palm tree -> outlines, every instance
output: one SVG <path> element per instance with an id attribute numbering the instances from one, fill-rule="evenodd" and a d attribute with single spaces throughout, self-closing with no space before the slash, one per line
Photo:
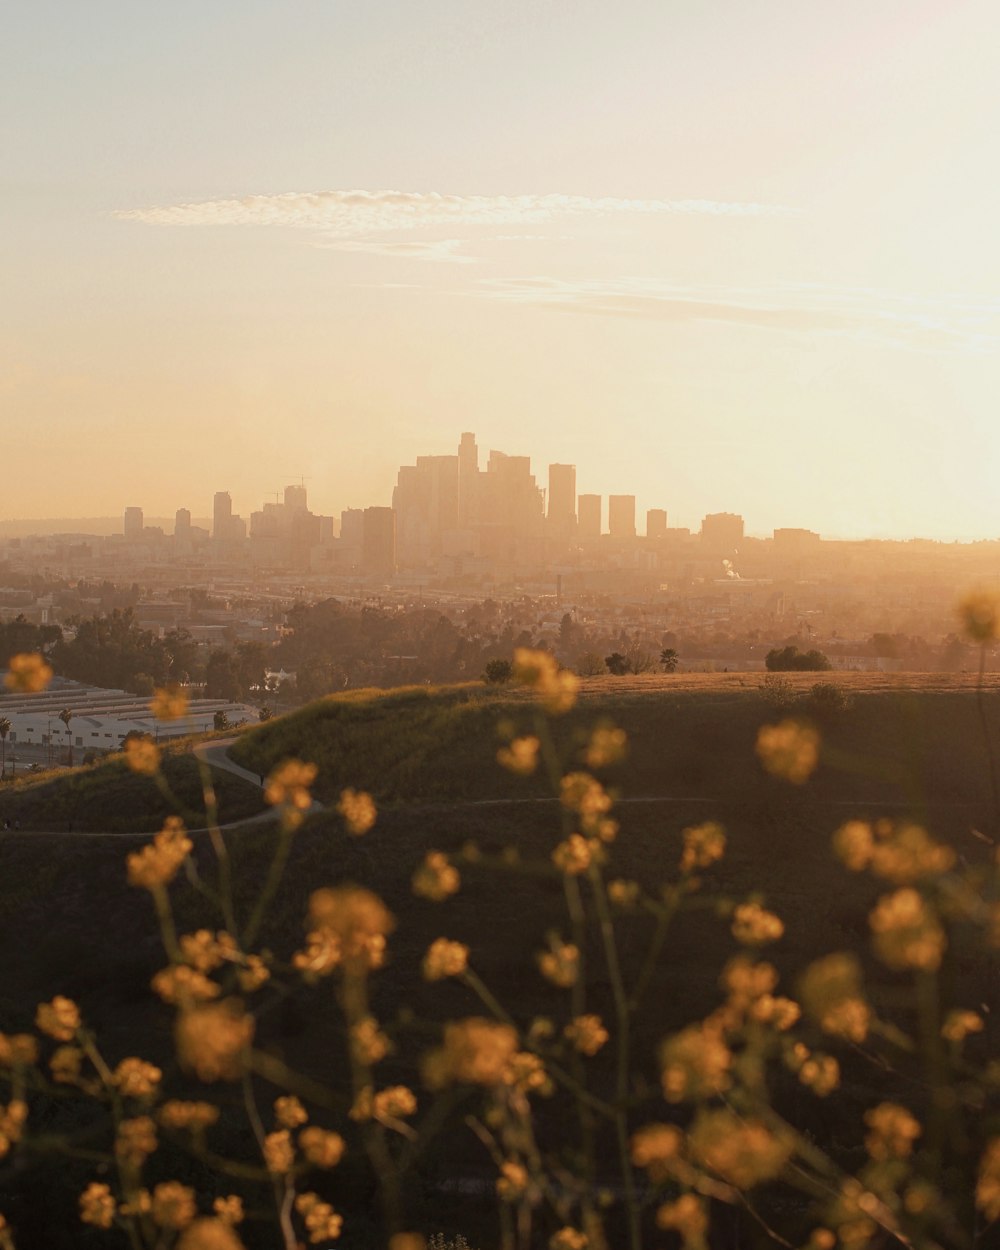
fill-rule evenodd
<path id="1" fill-rule="evenodd" d="M 679 660 L 678 652 L 673 648 L 665 648 L 661 650 L 660 659 L 660 664 L 664 671 L 668 673 L 673 673 L 677 668 Z"/>
<path id="2" fill-rule="evenodd" d="M 73 748 L 72 739 L 70 736 L 70 722 L 74 714 L 71 709 L 67 708 L 61 711 L 58 718 L 65 726 L 68 738 L 69 757 L 68 762 L 71 768 L 73 765 Z"/>
<path id="3" fill-rule="evenodd" d="M 5 777 L 5 750 L 7 737 L 12 727 L 11 721 L 5 717 L 0 717 L 0 781 Z"/>

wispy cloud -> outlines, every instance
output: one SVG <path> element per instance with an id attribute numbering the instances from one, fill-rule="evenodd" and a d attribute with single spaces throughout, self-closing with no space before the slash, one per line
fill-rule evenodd
<path id="1" fill-rule="evenodd" d="M 791 283 L 752 287 L 673 284 L 644 279 L 568 281 L 541 276 L 481 281 L 477 291 L 488 298 L 543 305 L 558 311 L 675 322 L 706 322 L 727 323 L 788 332 L 819 332 L 846 335 L 887 346 L 924 351 L 994 352 L 1000 345 L 1000 298 L 976 300 L 959 297 L 927 297 L 869 288 L 853 288 Z"/>
<path id="2" fill-rule="evenodd" d="M 384 238 L 364 239 L 348 239 L 321 240 L 314 246 L 324 249 L 408 259 L 417 259 L 465 264 L 475 263 L 479 258 L 459 251 L 465 241 L 460 239 L 416 240 L 392 241 Z"/>
<path id="3" fill-rule="evenodd" d="M 555 194 L 511 196 L 470 196 L 394 191 L 343 190 L 312 193 L 291 192 L 277 195 L 253 195 L 238 199 L 212 200 L 165 206 L 119 210 L 114 214 L 118 219 L 156 225 L 206 226 L 214 225 L 280 226 L 318 230 L 339 238 L 361 238 L 379 233 L 474 225 L 518 226 L 574 217 L 606 217 L 618 215 L 704 215 L 724 217 L 755 217 L 785 215 L 795 211 L 784 206 L 747 202 L 688 199 L 682 200 L 603 198 Z"/>

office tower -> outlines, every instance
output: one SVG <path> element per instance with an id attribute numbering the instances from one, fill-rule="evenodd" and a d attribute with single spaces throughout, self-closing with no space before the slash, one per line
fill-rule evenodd
<path id="1" fill-rule="evenodd" d="M 284 505 L 289 511 L 300 512 L 307 511 L 307 493 L 304 485 L 290 485 L 285 487 L 284 494 Z"/>
<path id="2" fill-rule="evenodd" d="M 393 509 L 388 507 L 368 507 L 363 511 L 362 532 L 362 563 L 365 571 L 392 574 L 396 566 L 395 515 Z"/>
<path id="3" fill-rule="evenodd" d="M 343 545 L 361 548 L 363 539 L 363 509 L 348 509 L 341 512 L 340 540 Z"/>
<path id="4" fill-rule="evenodd" d="M 474 433 L 462 433 L 458 451 L 459 467 L 459 526 L 466 527 L 477 519 L 479 472 L 479 454 Z"/>
<path id="5" fill-rule="evenodd" d="M 175 516 L 175 524 L 174 533 L 175 537 L 184 538 L 190 536 L 191 524 L 191 514 L 189 509 L 181 508 L 176 511 Z"/>
<path id="6" fill-rule="evenodd" d="M 230 492 L 218 492 L 214 495 L 213 516 L 213 526 L 212 537 L 218 540 L 227 540 L 231 534 L 232 504 Z"/>
<path id="7" fill-rule="evenodd" d="M 562 535 L 570 535 L 576 527 L 576 474 L 575 465 L 551 464 L 548 471 L 548 496 L 547 519 L 550 531 Z"/>
<path id="8" fill-rule="evenodd" d="M 124 535 L 127 540 L 135 540 L 142 537 L 144 523 L 142 507 L 126 507 L 124 514 L 124 520 L 123 527 Z"/>
<path id="9" fill-rule="evenodd" d="M 708 554 L 723 556 L 731 556 L 739 547 L 742 542 L 744 533 L 744 521 L 742 516 L 727 513 L 705 515 L 701 530 L 701 544 Z"/>
<path id="10" fill-rule="evenodd" d="M 578 535 L 581 540 L 593 541 L 598 539 L 602 532 L 602 496 L 593 494 L 585 494 L 578 497 Z"/>
<path id="11" fill-rule="evenodd" d="M 614 538 L 627 539 L 636 537 L 635 510 L 635 497 L 630 495 L 610 495 L 609 500 L 609 533 Z"/>
<path id="12" fill-rule="evenodd" d="M 658 539 L 665 538 L 667 527 L 667 512 L 662 509 L 649 509 L 646 515 L 646 538 L 651 539 Z"/>

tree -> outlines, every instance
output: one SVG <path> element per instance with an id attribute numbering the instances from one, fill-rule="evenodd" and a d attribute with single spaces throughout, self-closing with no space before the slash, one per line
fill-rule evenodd
<path id="1" fill-rule="evenodd" d="M 486 664 L 483 676 L 483 680 L 488 684 L 504 684 L 510 681 L 513 675 L 513 669 L 510 661 L 501 659 L 493 659 Z"/>
<path id="2" fill-rule="evenodd" d="M 582 677 L 590 677 L 602 675 L 607 672 L 607 665 L 597 652 L 587 651 L 577 657 L 576 666 L 578 674 Z"/>
<path id="3" fill-rule="evenodd" d="M 215 731 L 223 731 L 231 727 L 229 719 L 225 711 L 221 709 L 214 714 L 213 721 Z"/>
<path id="4" fill-rule="evenodd" d="M 830 661 L 824 654 L 814 649 L 802 653 L 796 645 L 789 645 L 781 649 L 775 648 L 768 652 L 765 658 L 765 664 L 768 671 L 776 672 L 789 671 L 826 671 L 832 668 Z"/>
<path id="5" fill-rule="evenodd" d="M 661 650 L 659 663 L 664 672 L 669 673 L 674 673 L 678 666 L 679 658 L 677 650 L 671 647 L 666 647 Z"/>
<path id="6" fill-rule="evenodd" d="M 625 676 L 629 671 L 629 663 L 627 658 L 623 653 L 617 651 L 604 658 L 607 669 L 614 675 L 619 676 Z"/>
<path id="7" fill-rule="evenodd" d="M 625 655 L 629 672 L 637 675 L 653 671 L 655 665 L 654 656 L 638 642 L 633 642 L 626 649 Z"/>
<path id="8" fill-rule="evenodd" d="M 259 708 L 259 721 L 263 723 L 273 718 L 273 710 L 269 705 L 265 704 Z"/>
<path id="9" fill-rule="evenodd" d="M 58 719 L 64 724 L 67 733 L 69 754 L 68 759 L 69 766 L 73 767 L 73 747 L 72 738 L 70 734 L 70 723 L 74 714 L 72 709 L 66 708 L 59 713 Z"/>
<path id="10" fill-rule="evenodd" d="M 9 733 L 12 727 L 11 721 L 5 717 L 0 717 L 0 781 L 5 777 L 5 762 L 6 740 Z"/>

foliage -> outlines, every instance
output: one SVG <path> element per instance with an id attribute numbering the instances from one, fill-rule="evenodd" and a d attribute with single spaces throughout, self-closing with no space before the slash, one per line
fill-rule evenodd
<path id="1" fill-rule="evenodd" d="M 661 649 L 659 663 L 663 671 L 667 673 L 672 673 L 676 671 L 679 661 L 679 655 L 675 648 L 666 647 Z"/>
<path id="2" fill-rule="evenodd" d="M 776 648 L 768 652 L 765 658 L 766 669 L 773 672 L 792 671 L 825 671 L 832 667 L 828 658 L 816 649 L 803 652 L 793 644 L 780 649 Z"/>
<path id="3" fill-rule="evenodd" d="M 483 680 L 488 684 L 504 684 L 510 682 L 513 676 L 513 668 L 510 661 L 502 659 L 494 659 L 487 663 L 484 671 Z"/>
<path id="4" fill-rule="evenodd" d="M 628 674 L 630 670 L 627 657 L 622 653 L 616 651 L 605 657 L 605 665 L 607 669 L 612 675 L 621 676 Z"/>

